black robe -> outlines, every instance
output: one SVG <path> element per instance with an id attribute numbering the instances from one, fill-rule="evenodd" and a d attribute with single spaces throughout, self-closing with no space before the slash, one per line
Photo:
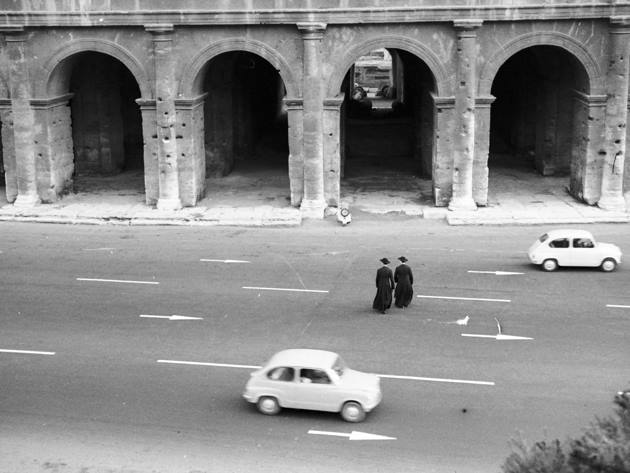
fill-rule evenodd
<path id="1" fill-rule="evenodd" d="M 395 294 L 395 303 L 396 307 L 407 307 L 411 302 L 413 295 L 413 275 L 410 267 L 405 264 L 401 264 L 395 269 L 394 278 L 396 283 Z"/>
<path id="2" fill-rule="evenodd" d="M 394 289 L 394 281 L 393 274 L 390 268 L 385 265 L 377 270 L 376 279 L 376 284 L 377 292 L 373 302 L 373 308 L 382 312 L 391 307 L 392 299 L 392 292 Z"/>

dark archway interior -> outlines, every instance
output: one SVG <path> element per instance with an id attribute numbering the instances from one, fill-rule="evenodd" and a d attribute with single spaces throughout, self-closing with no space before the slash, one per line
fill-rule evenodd
<path id="1" fill-rule="evenodd" d="M 534 169 L 544 175 L 565 175 L 569 173 L 573 147 L 578 145 L 573 135 L 574 125 L 579 113 L 574 107 L 575 90 L 584 93 L 588 92 L 588 79 L 583 66 L 567 51 L 555 46 L 535 46 L 520 51 L 505 62 L 499 70 L 494 80 L 491 93 L 496 99 L 491 108 L 491 121 L 489 167 L 509 167 Z"/>
<path id="2" fill-rule="evenodd" d="M 84 52 L 76 55 L 73 59 L 73 65 L 70 80 L 70 92 L 74 94 L 71 100 L 72 126 L 75 162 L 75 176 L 88 175 L 111 175 L 126 171 L 143 169 L 143 141 L 140 109 L 135 100 L 140 97 L 140 91 L 136 81 L 130 72 L 120 61 L 107 55 L 93 52 Z"/>
<path id="3" fill-rule="evenodd" d="M 434 107 L 431 94 L 435 89 L 435 82 L 431 71 L 423 61 L 408 52 L 396 49 L 380 49 L 359 58 L 347 74 L 341 87 L 345 94 L 342 117 L 342 178 L 385 175 L 392 172 L 431 179 L 433 149 Z M 389 63 L 381 59 L 382 51 L 387 51 L 386 59 L 390 57 Z"/>
<path id="4" fill-rule="evenodd" d="M 206 65 L 202 91 L 207 93 L 204 106 L 206 173 L 207 177 L 219 177 L 228 175 L 235 169 L 261 169 L 282 168 L 286 176 L 288 165 L 288 140 L 287 115 L 283 105 L 285 90 L 283 82 L 277 70 L 267 61 L 258 55 L 247 52 L 231 52 L 221 54 L 214 58 Z"/>

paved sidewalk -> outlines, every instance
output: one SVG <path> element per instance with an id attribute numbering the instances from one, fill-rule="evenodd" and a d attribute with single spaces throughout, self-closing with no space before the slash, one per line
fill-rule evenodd
<path id="1" fill-rule="evenodd" d="M 29 208 L 20 208 L 6 202 L 4 188 L 0 187 L 0 221 L 23 221 L 76 224 L 165 225 L 217 225 L 258 226 L 301 225 L 302 217 L 299 209 L 289 206 L 288 177 L 273 170 L 258 170 L 253 173 L 234 173 L 221 179 L 208 179 L 206 196 L 195 207 L 172 211 L 158 210 L 144 204 L 142 173 L 127 173 L 123 176 L 83 178 L 72 193 L 51 204 L 42 204 Z M 568 178 L 543 177 L 518 169 L 504 169 L 491 172 L 488 206 L 472 211 L 451 211 L 433 206 L 431 199 L 431 181 L 417 178 L 407 173 L 391 173 L 387 175 L 348 177 L 342 182 L 341 197 L 357 218 L 377 219 L 384 214 L 409 218 L 444 219 L 449 225 L 495 225 L 621 223 L 630 223 L 630 212 L 607 211 L 577 201 L 565 191 Z M 627 206 L 630 210 L 630 192 L 626 196 Z M 328 218 L 334 218 L 334 210 L 327 212 Z"/>

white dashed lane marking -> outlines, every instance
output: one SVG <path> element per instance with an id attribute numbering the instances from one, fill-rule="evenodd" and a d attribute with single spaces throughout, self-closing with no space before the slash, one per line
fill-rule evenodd
<path id="1" fill-rule="evenodd" d="M 509 299 L 501 299 L 483 298 L 461 297 L 444 296 L 422 295 L 417 295 L 418 298 L 442 299 L 451 300 L 461 300 L 474 301 L 497 302 L 502 302 L 509 303 L 512 301 Z"/>
<path id="2" fill-rule="evenodd" d="M 5 353 L 23 354 L 44 355 L 51 356 L 56 354 L 55 352 L 43 351 L 24 350 L 4 349 L 0 349 L 0 352 Z"/>
<path id="3" fill-rule="evenodd" d="M 630 309 L 630 305 L 619 305 L 607 304 L 606 307 L 613 308 L 625 308 Z"/>
<path id="4" fill-rule="evenodd" d="M 144 281 L 126 280 L 108 279 L 86 278 L 75 278 L 79 281 L 98 282 L 123 283 L 134 284 L 142 284 L 157 285 L 161 283 L 154 281 Z"/>
<path id="5" fill-rule="evenodd" d="M 411 376 L 397 375 L 377 374 L 380 378 L 384 378 L 404 380 L 423 381 L 448 383 L 469 384 L 495 386 L 495 382 L 455 379 Z M 244 369 L 260 369 L 262 366 L 254 365 L 226 364 L 222 363 L 201 362 L 174 360 L 168 360 L 162 359 L 157 361 L 158 363 L 205 366 Z"/>
<path id="6" fill-rule="evenodd" d="M 305 289 L 281 288 L 259 287 L 243 286 L 243 289 L 251 290 L 255 290 L 278 291 L 301 292 L 320 293 L 328 293 L 328 290 L 319 290 Z"/>

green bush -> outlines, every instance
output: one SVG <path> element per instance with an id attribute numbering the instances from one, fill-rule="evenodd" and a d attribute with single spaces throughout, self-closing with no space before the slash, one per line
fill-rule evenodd
<path id="1" fill-rule="evenodd" d="M 511 440 L 513 451 L 507 458 L 502 466 L 502 472 L 507 473 L 630 473 L 630 391 L 619 392 L 615 398 L 615 415 L 602 419 L 596 418 L 595 422 L 590 425 L 578 439 L 569 439 L 564 442 L 557 440 L 537 442 L 530 446 L 523 439 Z"/>

